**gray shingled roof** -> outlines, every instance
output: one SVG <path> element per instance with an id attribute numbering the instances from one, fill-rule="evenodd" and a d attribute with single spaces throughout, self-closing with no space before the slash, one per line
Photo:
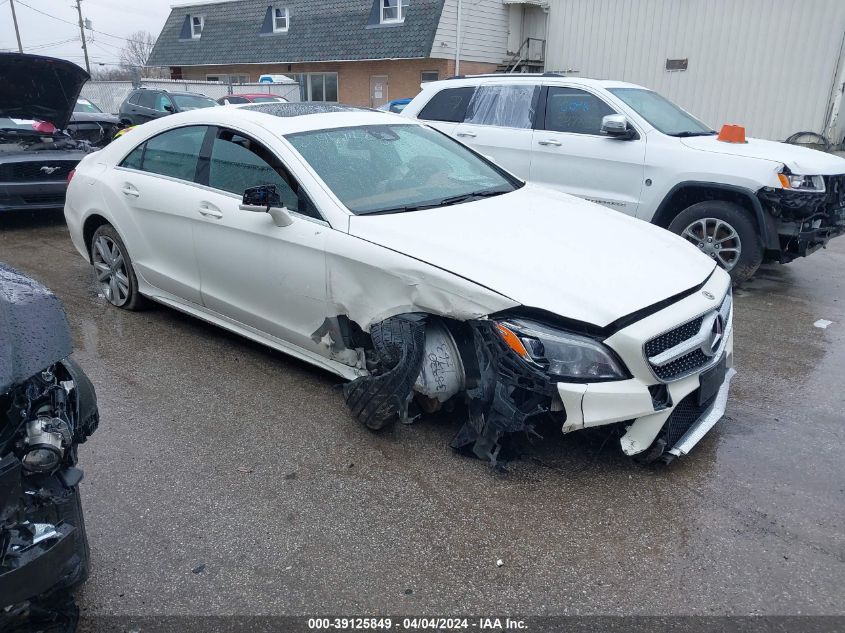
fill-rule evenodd
<path id="1" fill-rule="evenodd" d="M 222 64 L 352 60 L 429 57 L 445 0 L 411 0 L 404 23 L 390 26 L 377 24 L 377 0 L 234 0 L 227 2 L 173 8 L 148 60 L 149 66 L 180 66 Z M 261 33 L 270 6 L 289 8 L 290 23 L 288 33 L 273 34 Z M 180 39 L 187 16 L 201 14 L 205 19 L 201 39 Z"/>

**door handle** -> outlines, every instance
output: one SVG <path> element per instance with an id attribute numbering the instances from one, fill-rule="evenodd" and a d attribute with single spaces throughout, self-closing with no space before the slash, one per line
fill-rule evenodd
<path id="1" fill-rule="evenodd" d="M 202 202 L 198 210 L 201 215 L 212 218 L 219 219 L 223 217 L 223 213 L 219 209 L 208 203 Z"/>
<path id="2" fill-rule="evenodd" d="M 122 192 L 125 196 L 137 198 L 140 196 L 140 192 L 132 185 L 127 183 L 122 187 Z"/>
<path id="3" fill-rule="evenodd" d="M 465 137 L 476 138 L 476 134 L 472 132 L 458 132 L 456 135 L 459 137 Z"/>
<path id="4" fill-rule="evenodd" d="M 538 144 L 544 146 L 554 146 L 558 147 L 562 145 L 563 144 L 559 141 L 551 139 L 545 139 L 547 140 L 542 140 L 538 141 Z"/>

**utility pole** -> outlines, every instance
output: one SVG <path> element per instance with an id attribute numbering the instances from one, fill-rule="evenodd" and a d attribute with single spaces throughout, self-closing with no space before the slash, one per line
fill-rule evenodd
<path id="1" fill-rule="evenodd" d="M 15 9 L 14 0 L 10 0 L 10 3 L 15 32 L 16 36 L 19 53 L 23 53 L 22 45 L 16 15 Z"/>
<path id="2" fill-rule="evenodd" d="M 86 40 L 84 30 L 84 26 L 81 9 L 81 0 L 76 0 L 76 7 L 78 12 L 80 33 L 81 35 L 82 47 L 84 54 L 85 63 L 87 72 L 88 72 L 90 76 L 90 65 L 88 55 Z"/>

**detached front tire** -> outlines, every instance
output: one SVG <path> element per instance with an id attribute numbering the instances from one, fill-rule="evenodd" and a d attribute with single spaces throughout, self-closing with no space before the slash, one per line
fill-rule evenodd
<path id="1" fill-rule="evenodd" d="M 92 238 L 90 247 L 96 279 L 100 290 L 108 302 L 117 307 L 128 310 L 139 310 L 146 306 L 146 300 L 138 290 L 138 283 L 128 251 L 120 237 L 111 225 L 105 224 L 97 229 Z"/>
<path id="2" fill-rule="evenodd" d="M 683 237 L 716 261 L 718 265 L 729 273 L 734 284 L 739 284 L 750 279 L 763 261 L 763 247 L 754 221 L 743 207 L 732 202 L 713 200 L 694 204 L 682 211 L 669 225 L 669 230 Z"/>

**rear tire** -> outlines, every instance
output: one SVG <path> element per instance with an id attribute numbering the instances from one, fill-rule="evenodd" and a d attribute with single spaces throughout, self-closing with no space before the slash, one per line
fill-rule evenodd
<path id="1" fill-rule="evenodd" d="M 762 263 L 764 252 L 755 222 L 744 208 L 734 203 L 720 200 L 712 200 L 694 204 L 684 210 L 673 219 L 669 226 L 669 230 L 683 237 L 715 260 L 717 264 L 729 273 L 735 285 L 750 279 Z"/>
<path id="2" fill-rule="evenodd" d="M 134 270 L 131 258 L 126 247 L 112 225 L 104 224 L 97 229 L 92 237 L 90 247 L 91 257 L 98 286 L 101 292 L 108 302 L 116 307 L 133 311 L 143 309 L 148 303 L 138 290 L 138 282 Z"/>

